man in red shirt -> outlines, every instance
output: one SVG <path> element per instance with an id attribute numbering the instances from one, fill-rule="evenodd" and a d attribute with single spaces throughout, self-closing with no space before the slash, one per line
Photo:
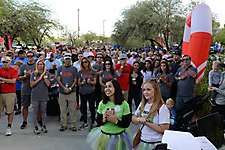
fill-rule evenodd
<path id="1" fill-rule="evenodd" d="M 124 54 L 120 54 L 119 58 L 120 62 L 120 63 L 115 66 L 115 70 L 117 74 L 117 80 L 120 84 L 122 91 L 125 100 L 128 101 L 128 96 L 130 84 L 129 86 L 129 75 L 132 70 L 132 66 L 131 65 L 127 63 L 127 56 Z"/>
<path id="2" fill-rule="evenodd" d="M 10 67 L 11 61 L 11 59 L 7 56 L 6 56 L 1 59 L 3 67 L 1 68 L 0 69 L 0 80 L 1 86 L 0 105 L 0 112 L 1 114 L 4 110 L 4 106 L 6 109 L 6 113 L 8 116 L 8 125 L 6 133 L 6 136 L 11 136 L 11 126 L 13 119 L 13 115 L 15 100 L 16 96 L 15 92 L 16 92 L 15 84 L 18 77 L 18 71 L 14 68 Z"/>

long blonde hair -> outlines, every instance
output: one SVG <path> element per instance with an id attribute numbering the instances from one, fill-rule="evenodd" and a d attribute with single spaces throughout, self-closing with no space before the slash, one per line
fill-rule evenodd
<path id="1" fill-rule="evenodd" d="M 161 94 L 160 88 L 158 83 L 157 83 L 155 79 L 151 80 L 147 79 L 142 85 L 142 89 L 143 87 L 146 83 L 150 83 L 152 86 L 154 90 L 154 100 L 152 106 L 151 106 L 149 111 L 148 118 L 152 117 L 157 114 L 157 112 L 160 106 L 162 105 L 163 101 Z M 139 109 L 140 111 L 140 115 L 141 115 L 143 111 L 145 106 L 148 101 L 144 96 L 144 92 L 142 90 L 142 103 Z"/>
<path id="2" fill-rule="evenodd" d="M 39 62 L 42 62 L 44 66 L 43 68 L 43 72 L 46 68 L 46 66 L 43 59 L 41 59 L 37 61 L 36 65 L 36 69 L 34 73 L 35 76 L 39 75 L 38 74 L 38 66 Z"/>
<path id="3" fill-rule="evenodd" d="M 80 72 L 86 71 L 85 70 L 85 69 L 83 65 L 83 61 L 84 59 L 89 63 L 88 68 L 89 73 L 91 73 L 91 72 L 93 69 L 89 60 L 87 57 L 83 57 L 85 58 L 82 58 L 81 64 L 80 67 L 81 65 Z"/>

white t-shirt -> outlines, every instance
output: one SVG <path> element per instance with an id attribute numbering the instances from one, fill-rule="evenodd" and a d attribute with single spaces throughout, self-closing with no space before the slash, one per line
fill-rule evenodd
<path id="1" fill-rule="evenodd" d="M 169 124 L 170 122 L 170 113 L 168 109 L 164 103 L 160 108 L 159 111 L 154 117 L 148 118 L 149 122 L 155 124 L 159 125 L 160 124 Z M 157 132 L 145 125 L 144 126 L 142 130 L 141 139 L 142 140 L 146 142 L 157 142 L 162 140 L 162 137 L 163 135 Z M 141 117 L 146 117 L 146 119 L 148 115 L 152 104 L 146 103 L 146 104 L 142 113 Z M 141 105 L 141 102 L 140 104 L 135 112 L 136 117 L 137 116 L 140 116 L 140 111 L 139 109 Z M 142 126 L 141 124 L 141 126 L 140 129 Z M 158 114 L 159 112 L 159 116 Z"/>
<path id="2" fill-rule="evenodd" d="M 148 71 L 144 72 L 142 69 L 141 72 L 143 75 L 144 76 L 143 81 L 144 82 L 148 79 L 150 79 L 151 80 L 154 76 L 155 75 L 151 72 L 153 71 Z"/>

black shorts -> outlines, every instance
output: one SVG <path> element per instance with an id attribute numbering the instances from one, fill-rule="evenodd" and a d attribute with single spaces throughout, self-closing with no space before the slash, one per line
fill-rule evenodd
<path id="1" fill-rule="evenodd" d="M 31 95 L 21 95 L 21 106 L 28 107 L 30 106 L 31 100 Z"/>

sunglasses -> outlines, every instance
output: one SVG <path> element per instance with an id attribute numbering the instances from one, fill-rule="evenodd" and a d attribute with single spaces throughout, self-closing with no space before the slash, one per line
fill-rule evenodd
<path id="1" fill-rule="evenodd" d="M 35 56 L 33 55 L 27 55 L 28 58 L 31 57 Z"/>
<path id="2" fill-rule="evenodd" d="M 182 60 L 185 61 L 185 60 L 188 61 L 190 59 L 187 58 Z"/>
<path id="3" fill-rule="evenodd" d="M 98 58 L 104 58 L 102 57 L 95 57 Z"/>
<path id="4" fill-rule="evenodd" d="M 88 63 L 88 61 L 81 61 L 84 63 Z"/>
<path id="5" fill-rule="evenodd" d="M 2 63 L 9 63 L 4 61 L 3 61 Z"/>
<path id="6" fill-rule="evenodd" d="M 110 63 L 105 63 L 105 65 L 110 65 Z"/>

